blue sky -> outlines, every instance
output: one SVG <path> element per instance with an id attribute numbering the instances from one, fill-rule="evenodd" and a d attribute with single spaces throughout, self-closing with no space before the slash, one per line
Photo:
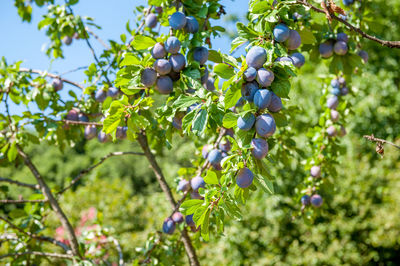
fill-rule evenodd
<path id="1" fill-rule="evenodd" d="M 33 5 L 33 15 L 31 23 L 22 22 L 11 0 L 4 0 L 0 2 L 1 17 L 0 18 L 0 35 L 3 39 L 0 43 L 0 56 L 5 56 L 8 63 L 13 63 L 20 60 L 23 60 L 23 67 L 45 70 L 49 70 L 49 72 L 60 74 L 79 67 L 87 66 L 94 61 L 89 49 L 84 41 L 73 41 L 72 45 L 68 46 L 63 46 L 65 59 L 52 60 L 46 56 L 42 48 L 49 42 L 44 30 L 39 31 L 37 25 L 46 11 L 46 7 L 39 8 Z M 120 41 L 119 37 L 121 33 L 126 33 L 125 24 L 129 20 L 133 26 L 135 18 L 133 11 L 134 7 L 138 5 L 146 5 L 147 1 L 141 0 L 120 0 L 116 1 L 104 0 L 81 0 L 78 4 L 74 6 L 74 13 L 84 16 L 89 16 L 94 18 L 96 23 L 103 28 L 94 32 L 104 40 L 114 39 Z M 242 21 L 248 8 L 248 1 L 244 0 L 233 1 L 229 0 L 223 0 L 222 3 L 225 7 L 227 14 L 238 14 Z M 224 52 L 228 52 L 230 48 L 230 41 L 226 38 L 220 38 L 212 41 L 213 45 L 213 49 L 220 49 Z M 83 70 L 76 72 L 67 74 L 62 77 L 79 82 L 84 79 Z M 91 42 L 98 54 L 103 48 L 96 40 L 92 39 Z M 20 107 L 11 104 L 12 113 L 23 111 Z M 223 20 L 212 21 L 212 24 L 227 27 Z M 62 96 L 67 95 L 67 84 L 62 92 Z M 0 112 L 4 112 L 4 105 L 0 104 Z M 30 111 L 37 111 L 37 108 Z"/>

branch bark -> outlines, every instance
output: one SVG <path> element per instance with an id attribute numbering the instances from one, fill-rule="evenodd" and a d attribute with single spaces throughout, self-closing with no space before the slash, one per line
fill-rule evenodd
<path id="1" fill-rule="evenodd" d="M 68 186 L 61 190 L 57 193 L 59 195 L 63 193 L 67 190 L 69 189 L 77 182 L 86 174 L 87 174 L 97 167 L 101 165 L 106 160 L 114 156 L 131 155 L 139 155 L 143 156 L 144 154 L 145 153 L 133 152 L 112 152 L 107 155 L 101 158 L 99 162 L 93 165 L 88 168 L 81 171 L 71 182 Z"/>
<path id="2" fill-rule="evenodd" d="M 330 13 L 331 18 L 336 20 L 342 23 L 348 27 L 351 30 L 357 33 L 363 37 L 376 42 L 384 46 L 391 48 L 400 48 L 400 41 L 389 41 L 380 39 L 374 36 L 368 34 L 362 31 L 360 28 L 356 27 L 349 23 L 345 20 L 338 17 L 334 14 Z M 320 13 L 324 13 L 325 14 L 324 10 L 314 6 L 311 4 L 306 0 L 297 0 L 295 4 L 300 4 L 306 6 L 315 11 Z"/>
<path id="3" fill-rule="evenodd" d="M 47 199 L 49 201 L 50 205 L 55 212 L 59 219 L 62 225 L 65 229 L 67 233 L 68 238 L 70 242 L 73 255 L 82 258 L 82 257 L 79 251 L 79 246 L 74 230 L 67 217 L 61 208 L 59 204 L 52 193 L 50 189 L 35 166 L 32 162 L 29 156 L 23 151 L 19 145 L 17 145 L 17 149 L 19 154 L 24 160 L 24 162 L 28 167 L 36 179 L 41 189 L 43 194 Z"/>
<path id="4" fill-rule="evenodd" d="M 85 87 L 77 83 L 67 79 L 63 78 L 59 75 L 54 74 L 45 72 L 40 70 L 24 68 L 20 68 L 19 71 L 19 72 L 23 72 L 32 73 L 36 74 L 50 76 L 48 77 L 59 79 L 63 81 L 64 82 L 79 88 L 83 90 L 85 90 Z"/>
<path id="5" fill-rule="evenodd" d="M 155 174 L 160 186 L 164 192 L 173 209 L 176 207 L 176 202 L 162 172 L 162 171 L 149 147 L 147 137 L 144 131 L 138 134 L 137 139 L 139 143 Z M 196 266 L 200 265 L 194 248 L 192 244 L 191 240 L 185 228 L 181 232 L 182 240 L 191 266 Z"/>
<path id="6" fill-rule="evenodd" d="M 24 183 L 7 178 L 0 177 L 0 182 L 5 182 L 17 185 L 22 187 L 26 187 L 34 190 L 39 189 L 40 189 L 40 186 L 39 185 Z"/>
<path id="7" fill-rule="evenodd" d="M 17 226 L 7 219 L 7 218 L 0 216 L 0 220 L 2 220 L 6 222 L 9 226 L 27 236 L 38 240 L 43 241 L 49 242 L 58 246 L 59 246 L 65 250 L 63 251 L 69 252 L 70 250 L 70 248 L 68 246 L 61 242 L 53 238 L 45 236 L 41 236 L 27 232 Z"/>
<path id="8" fill-rule="evenodd" d="M 26 251 L 28 252 L 15 253 L 11 253 L 3 255 L 0 255 L 0 259 L 2 259 L 8 257 L 17 257 L 27 255 L 32 255 L 49 257 L 60 258 L 65 259 L 74 260 L 74 257 L 70 255 L 54 253 L 43 252 L 33 251 Z"/>
<path id="9" fill-rule="evenodd" d="M 3 199 L 5 200 L 0 200 L 0 203 L 7 204 L 12 204 L 29 203 L 44 203 L 48 201 L 44 199 L 42 200 L 22 200 L 24 199 L 19 200 Z"/>
<path id="10" fill-rule="evenodd" d="M 363 137 L 373 142 L 383 143 L 388 144 L 397 148 L 398 149 L 400 149 L 400 146 L 397 145 L 389 141 L 383 139 L 375 138 L 374 135 L 368 136 L 370 135 L 364 135 Z"/>

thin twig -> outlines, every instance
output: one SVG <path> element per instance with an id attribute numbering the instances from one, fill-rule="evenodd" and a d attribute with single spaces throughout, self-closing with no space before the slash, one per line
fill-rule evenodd
<path id="1" fill-rule="evenodd" d="M 67 190 L 69 189 L 76 183 L 86 174 L 87 174 L 97 167 L 101 165 L 106 160 L 114 156 L 131 155 L 144 155 L 144 153 L 136 152 L 112 152 L 107 155 L 101 158 L 99 162 L 93 165 L 88 168 L 83 170 L 73 179 L 69 185 L 58 192 L 57 195 L 61 195 L 62 194 Z"/>
<path id="2" fill-rule="evenodd" d="M 97 35 L 88 27 L 85 27 L 85 30 L 89 33 L 94 36 L 105 49 L 110 50 L 111 48 Z"/>
<path id="3" fill-rule="evenodd" d="M 7 178 L 0 177 L 0 182 L 5 182 L 13 184 L 24 187 L 30 188 L 35 190 L 36 189 L 40 189 L 40 186 L 39 185 L 24 183 Z"/>
<path id="4" fill-rule="evenodd" d="M 87 66 L 80 66 L 82 67 L 78 67 L 74 69 L 61 73 L 60 76 L 61 76 L 71 73 L 84 69 L 86 69 L 89 67 Z"/>
<path id="5" fill-rule="evenodd" d="M 72 260 L 76 259 L 71 255 L 62 254 L 54 253 L 43 252 L 33 251 L 26 251 L 28 252 L 12 253 L 1 255 L 0 254 L 0 259 L 2 259 L 8 257 L 18 257 L 26 255 L 32 255 L 50 257 L 59 258 Z"/>
<path id="6" fill-rule="evenodd" d="M 122 248 L 121 247 L 119 242 L 116 238 L 112 237 L 111 236 L 111 240 L 115 246 L 118 253 L 119 258 L 118 263 L 119 266 L 121 266 L 125 265 L 123 258 Z"/>
<path id="7" fill-rule="evenodd" d="M 46 199 L 36 200 L 22 200 L 24 199 L 19 200 L 3 199 L 5 200 L 0 200 L 0 203 L 7 204 L 15 204 L 32 203 L 44 203 L 48 201 Z"/>
<path id="8" fill-rule="evenodd" d="M 397 148 L 398 149 L 400 149 L 400 146 L 397 145 L 389 141 L 383 139 L 375 138 L 374 135 L 368 136 L 370 135 L 364 135 L 363 137 L 373 142 L 383 143 L 391 145 Z"/>
<path id="9" fill-rule="evenodd" d="M 85 87 L 77 83 L 67 79 L 63 78 L 59 75 L 54 74 L 45 72 L 45 71 L 38 70 L 25 68 L 21 68 L 17 71 L 22 72 L 26 72 L 31 73 L 48 76 L 52 78 L 59 79 L 63 81 L 64 82 L 79 88 L 83 90 L 85 90 Z"/>
<path id="10" fill-rule="evenodd" d="M 137 136 L 137 140 L 146 156 L 154 173 L 155 173 L 156 177 L 161 188 L 164 192 L 173 209 L 176 207 L 176 202 L 173 196 L 170 188 L 164 177 L 163 173 L 154 156 L 150 149 L 145 131 L 141 131 Z M 181 230 L 182 241 L 191 266 L 198 266 L 200 265 L 197 257 L 196 252 L 193 246 L 190 238 L 185 227 Z"/>
<path id="11" fill-rule="evenodd" d="M 351 30 L 359 34 L 363 37 L 381 44 L 381 45 L 386 46 L 390 48 L 400 48 L 400 41 L 389 41 L 380 39 L 374 36 L 368 34 L 362 31 L 360 28 L 356 27 L 349 23 L 345 20 L 336 16 L 335 14 L 331 13 L 330 16 L 334 19 L 342 23 L 348 27 Z M 311 4 L 306 0 L 298 0 L 294 3 L 296 4 L 300 4 L 308 7 L 317 12 L 326 14 L 324 10 L 316 7 Z"/>
<path id="12" fill-rule="evenodd" d="M 54 122 L 62 122 L 66 124 L 73 125 L 90 125 L 100 127 L 104 126 L 103 125 L 102 123 L 92 122 L 76 121 L 72 120 L 68 120 L 64 119 L 66 120 L 56 121 Z"/>
<path id="13" fill-rule="evenodd" d="M 27 232 L 17 226 L 7 219 L 7 218 L 0 216 L 0 220 L 2 220 L 6 222 L 9 226 L 18 231 L 31 238 L 37 239 L 37 240 L 49 242 L 56 245 L 60 246 L 62 248 L 67 252 L 71 251 L 70 250 L 70 248 L 65 244 L 53 238 L 45 236 L 42 236 L 30 233 L 31 232 Z"/>
<path id="14" fill-rule="evenodd" d="M 67 217 L 57 201 L 54 196 L 50 189 L 28 155 L 27 155 L 17 143 L 16 147 L 19 154 L 24 160 L 25 165 L 28 167 L 36 179 L 43 193 L 49 202 L 53 210 L 58 217 L 62 225 L 66 231 L 68 238 L 71 244 L 72 252 L 75 256 L 82 258 L 79 249 L 79 245 L 73 228 Z"/>

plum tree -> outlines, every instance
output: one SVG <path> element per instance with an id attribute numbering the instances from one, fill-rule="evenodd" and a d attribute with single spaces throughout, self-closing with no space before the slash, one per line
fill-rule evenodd
<path id="1" fill-rule="evenodd" d="M 240 169 L 236 177 L 236 184 L 241 188 L 246 188 L 250 186 L 252 184 L 254 176 L 252 172 L 249 168 L 245 167 L 241 169 Z"/>
<path id="2" fill-rule="evenodd" d="M 363 12 L 363 6 L 358 10 L 346 8 L 346 21 L 343 25 L 343 11 L 331 4 L 323 10 L 306 1 L 253 1 L 248 10 L 249 24 L 237 23 L 236 37 L 231 43 L 231 51 L 227 54 L 214 44 L 214 38 L 223 34 L 224 28 L 213 23 L 226 13 L 220 1 L 149 1 L 149 7 L 136 7 L 139 21 L 135 21 L 136 30 L 127 22 L 127 33 L 120 35 L 120 40 L 102 41 L 90 27 L 98 29 L 91 18 L 75 15 L 73 8 L 78 1 L 67 1 L 63 5 L 44 0 L 49 10 L 38 26 L 44 29 L 51 42 L 46 52 L 52 59 L 63 57 L 62 44 L 71 44 L 72 36 L 85 40 L 78 43 L 88 46 L 95 60 L 82 71 L 86 78 L 81 82 L 70 81 L 67 76 L 20 67 L 20 62 L 9 64 L 2 58 L 0 76 L 0 98 L 7 110 L 4 116 L 0 116 L 1 140 L 1 162 L 18 165 L 23 162 L 31 169 L 30 161 L 23 151 L 27 146 L 45 141 L 62 149 L 68 146 L 83 149 L 86 141 L 97 136 L 100 142 L 136 141 L 143 152 L 116 152 L 106 156 L 88 170 L 84 170 L 69 184 L 68 178 L 59 185 L 50 188 L 43 184 L 49 179 L 36 176 L 40 189 L 35 186 L 35 198 L 41 195 L 46 200 L 31 208 L 18 208 L 34 220 L 53 209 L 68 234 L 66 256 L 75 263 L 86 261 L 90 245 L 97 246 L 78 235 L 57 202 L 63 192 L 71 187 L 86 185 L 79 179 L 110 157 L 128 154 L 145 156 L 171 208 L 163 223 L 163 233 L 173 234 L 177 223 L 183 223 L 183 215 L 193 234 L 189 232 L 184 224 L 179 225 L 180 236 L 157 236 L 162 232 L 152 233 L 145 245 L 153 248 L 143 250 L 144 260 L 134 262 L 167 264 L 176 259 L 176 264 L 182 264 L 179 258 L 184 247 L 191 266 L 199 265 L 191 239 L 208 241 L 210 232 L 223 233 L 224 219 L 236 218 L 246 209 L 241 207 L 255 190 L 273 193 L 280 174 L 293 171 L 298 183 L 300 176 L 306 174 L 293 191 L 277 192 L 290 194 L 290 199 L 284 203 L 289 206 L 294 217 L 301 216 L 308 204 L 319 208 L 322 204 L 322 195 L 328 194 L 335 171 L 334 166 L 341 152 L 338 137 L 346 134 L 345 124 L 351 105 L 344 96 L 351 91 L 358 92 L 357 88 L 352 89 L 350 76 L 358 74 L 369 57 L 357 35 L 379 42 L 378 38 L 364 33 L 349 23 L 357 23 L 361 28 L 368 24 L 368 19 L 362 22 L 353 12 Z M 324 85 L 319 92 L 323 104 L 319 119 L 306 117 L 308 106 L 297 106 L 296 98 L 291 95 L 292 78 L 305 63 L 305 57 L 311 62 L 307 71 L 315 64 L 323 65 L 313 77 Z M 176 162 L 183 167 L 165 176 L 156 156 L 168 153 L 163 149 L 176 146 L 178 137 L 191 144 L 190 163 Z M 35 241 L 26 245 L 26 233 L 34 227 L 24 227 L 22 231 L 10 229 L 12 233 L 22 235 L 19 254 L 43 249 Z M 36 113 L 25 112 L 21 115 L 10 115 L 8 101 L 18 105 L 35 105 Z M 301 152 L 298 140 L 307 139 L 311 145 L 311 152 Z M 308 206 L 307 214 L 302 217 L 311 222 L 319 213 Z M 93 39 L 106 47 L 100 53 L 90 45 Z M 318 103 L 309 92 L 299 86 L 300 93 Z M 304 161 L 304 171 L 287 167 Z M 35 257 L 29 254 L 27 262 L 20 260 L 24 264 L 36 263 Z M 396 42 L 381 41 L 381 45 L 396 46 Z M 303 114 L 301 122 L 297 120 L 300 107 Z M 32 236 L 47 231 L 34 229 Z M 175 180 L 176 191 L 168 185 Z M 64 84 L 68 91 L 59 93 Z M 153 30 L 160 22 L 160 31 Z M 19 13 L 25 13 L 24 8 L 19 7 Z M 28 213 L 29 209 L 35 210 L 36 214 Z M 92 261 L 101 261 L 95 255 Z M 120 257 L 128 256 L 125 251 Z"/>

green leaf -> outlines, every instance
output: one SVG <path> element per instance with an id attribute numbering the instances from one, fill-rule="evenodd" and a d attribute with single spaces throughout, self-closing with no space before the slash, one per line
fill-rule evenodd
<path id="1" fill-rule="evenodd" d="M 206 206 L 199 206 L 194 213 L 193 218 L 194 223 L 195 221 L 196 227 L 197 227 L 203 223 L 205 217 L 205 213 L 207 212 L 208 207 Z"/>
<path id="2" fill-rule="evenodd" d="M 234 39 L 231 43 L 231 48 L 230 53 L 231 53 L 240 46 L 249 41 L 248 40 L 248 39 L 242 37 L 238 37 Z"/>
<path id="3" fill-rule="evenodd" d="M 208 114 L 206 110 L 202 109 L 196 114 L 196 115 L 194 119 L 192 129 L 194 133 L 203 133 L 206 127 L 208 118 Z"/>
<path id="4" fill-rule="evenodd" d="M 235 75 L 234 69 L 231 67 L 223 63 L 221 63 L 214 66 L 214 73 L 215 73 L 222 78 L 226 79 L 230 79 L 231 77 Z"/>
<path id="5" fill-rule="evenodd" d="M 273 184 L 268 178 L 261 176 L 263 175 L 257 174 L 256 173 L 254 180 L 253 180 L 256 186 L 261 188 L 262 189 L 267 193 L 274 194 L 274 189 Z"/>
<path id="6" fill-rule="evenodd" d="M 180 207 L 186 215 L 189 215 L 195 212 L 196 209 L 201 206 L 204 202 L 203 200 L 193 199 L 189 200 L 187 200 L 182 203 Z"/>
<path id="7" fill-rule="evenodd" d="M 207 170 L 207 174 L 205 178 L 204 177 L 204 181 L 208 184 L 215 184 L 215 185 L 219 184 L 218 180 L 217 175 L 214 171 L 209 170 L 208 172 Z"/>
<path id="8" fill-rule="evenodd" d="M 11 145 L 8 151 L 7 156 L 9 161 L 11 162 L 15 160 L 17 156 L 18 151 L 17 150 L 16 144 L 17 144 L 15 140 Z"/>
<path id="9" fill-rule="evenodd" d="M 275 80 L 272 84 L 271 87 L 274 93 L 278 96 L 282 98 L 289 98 L 290 87 L 290 83 L 289 80 L 277 79 L 279 80 Z"/>
<path id="10" fill-rule="evenodd" d="M 261 14 L 265 13 L 271 9 L 270 4 L 266 1 L 260 1 L 254 5 L 251 10 L 252 13 L 255 14 Z"/>
<path id="11" fill-rule="evenodd" d="M 137 50 L 142 50 L 152 47 L 156 44 L 156 41 L 150 37 L 141 35 L 136 35 L 131 43 L 131 46 Z"/>
<path id="12" fill-rule="evenodd" d="M 124 58 L 121 62 L 120 64 L 121 68 L 122 66 L 135 65 L 140 65 L 141 61 L 142 60 L 140 60 L 134 55 L 130 53 L 126 54 L 125 54 Z"/>
<path id="13" fill-rule="evenodd" d="M 180 109 L 189 107 L 190 106 L 196 103 L 202 102 L 201 101 L 201 99 L 196 97 L 183 95 L 180 95 L 177 100 L 173 103 L 172 107 L 176 109 L 176 108 L 180 108 Z"/>
<path id="14" fill-rule="evenodd" d="M 287 119 L 285 115 L 281 113 L 272 113 L 272 115 L 275 121 L 277 126 L 279 127 L 283 127 L 288 125 L 288 123 Z"/>
<path id="15" fill-rule="evenodd" d="M 225 109 L 228 109 L 236 105 L 236 104 L 241 97 L 241 90 L 233 86 L 232 85 L 226 93 L 224 99 Z"/>
<path id="16" fill-rule="evenodd" d="M 231 128 L 235 126 L 236 126 L 237 122 L 237 118 L 236 114 L 232 112 L 227 112 L 229 113 L 226 113 L 223 119 L 223 127 L 227 128 Z"/>
<path id="17" fill-rule="evenodd" d="M 257 38 L 259 35 L 263 35 L 261 34 L 260 34 L 246 26 L 242 23 L 241 24 L 240 22 L 236 24 L 238 32 L 239 37 L 241 37 L 247 39 Z"/>
<path id="18" fill-rule="evenodd" d="M 201 234 L 203 238 L 205 241 L 209 241 L 209 223 L 210 211 L 208 208 L 207 210 L 204 214 L 203 222 L 201 224 Z"/>
<path id="19" fill-rule="evenodd" d="M 313 44 L 317 41 L 312 32 L 309 28 L 305 28 L 299 31 L 299 32 L 301 39 L 301 43 L 304 44 Z"/>
<path id="20" fill-rule="evenodd" d="M 213 50 L 209 50 L 209 53 L 208 60 L 216 63 L 222 63 L 222 58 L 218 51 Z"/>

